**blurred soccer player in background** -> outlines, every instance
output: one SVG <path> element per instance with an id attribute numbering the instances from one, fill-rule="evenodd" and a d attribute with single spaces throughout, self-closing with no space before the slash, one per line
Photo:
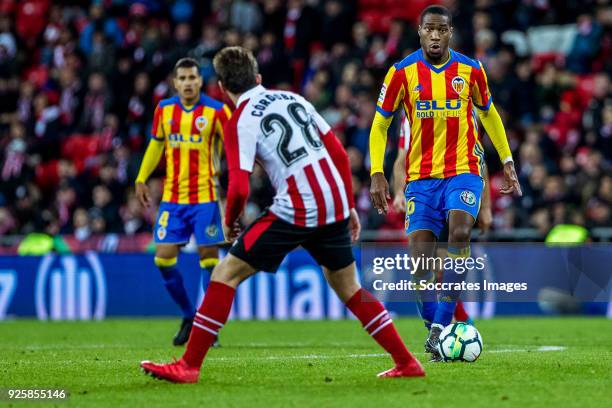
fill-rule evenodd
<path id="1" fill-rule="evenodd" d="M 229 173 L 227 208 L 224 226 L 228 239 L 235 239 L 238 233 L 237 222 L 249 196 L 249 178 L 256 160 L 264 167 L 276 190 L 273 205 L 241 234 L 224 259 L 213 271 L 210 285 L 197 314 L 186 351 L 180 360 L 166 365 L 143 361 L 141 367 L 153 376 L 175 382 L 190 383 L 198 380 L 202 363 L 218 332 L 227 321 L 237 285 L 259 270 L 275 272 L 288 253 L 301 245 L 322 266 L 325 277 L 340 299 L 359 320 L 372 338 L 392 356 L 396 367 L 379 374 L 379 377 L 416 377 L 425 375 L 421 364 L 407 349 L 384 306 L 358 283 L 351 243 L 359 239 L 360 223 L 355 208 L 348 155 L 328 124 L 305 98 L 292 92 L 269 90 L 262 86 L 257 63 L 250 51 L 240 47 L 226 47 L 214 57 L 214 66 L 224 90 L 237 107 L 226 127 L 226 149 Z"/>
<path id="2" fill-rule="evenodd" d="M 160 271 L 168 292 L 181 309 L 183 318 L 180 328 L 173 340 L 173 345 L 183 345 L 188 339 L 195 313 L 195 308 L 186 292 L 181 274 L 177 267 L 177 259 L 180 247 L 188 242 L 193 233 L 197 244 L 202 272 L 211 273 L 218 260 L 218 249 L 216 245 L 225 241 L 221 220 L 217 176 L 220 169 L 220 159 L 224 135 L 223 128 L 230 115 L 230 110 L 226 105 L 201 93 L 202 81 L 199 64 L 192 58 L 182 58 L 175 64 L 173 83 L 178 95 L 159 102 L 154 114 L 151 137 L 136 180 L 136 193 L 142 205 L 149 206 L 151 202 L 147 180 L 157 166 L 165 149 L 166 155 L 166 175 L 163 194 L 154 231 L 156 248 L 154 261 Z"/>
<path id="3" fill-rule="evenodd" d="M 418 31 L 421 48 L 391 67 L 386 76 L 379 96 L 370 136 L 371 172 L 371 197 L 374 205 L 381 214 L 388 211 L 389 187 L 383 171 L 384 156 L 388 129 L 394 114 L 402 104 L 411 125 L 411 134 L 406 160 L 406 231 L 409 235 L 412 256 L 434 257 L 435 245 L 445 224 L 449 227 L 447 256 L 451 258 L 469 257 L 472 227 L 478 216 L 483 186 L 484 151 L 479 140 L 475 111 L 479 116 L 497 151 L 504 167 L 504 182 L 500 191 L 504 194 L 522 194 L 502 121 L 492 101 L 483 64 L 448 48 L 453 31 L 451 14 L 444 6 L 430 6 L 421 13 Z M 422 318 L 432 324 L 424 349 L 432 355 L 432 361 L 441 361 L 437 347 L 440 331 L 451 322 L 460 290 L 443 290 L 437 303 L 437 293 L 418 292 Z M 442 281 L 446 283 L 461 283 L 466 276 L 446 269 Z M 418 280 L 434 281 L 433 271 L 420 270 L 413 277 Z"/>

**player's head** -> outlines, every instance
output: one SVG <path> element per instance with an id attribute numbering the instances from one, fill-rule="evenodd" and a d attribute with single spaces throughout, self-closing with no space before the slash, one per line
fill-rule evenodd
<path id="1" fill-rule="evenodd" d="M 452 21 L 452 16 L 449 10 L 445 7 L 437 5 L 433 5 L 424 9 L 420 16 L 420 23 L 418 28 L 418 32 L 420 39 L 420 43 L 423 51 L 429 59 L 436 61 L 441 59 L 446 56 L 453 30 Z"/>
<path id="2" fill-rule="evenodd" d="M 203 82 L 200 72 L 200 67 L 197 61 L 192 58 L 183 58 L 178 60 L 174 67 L 173 73 L 174 73 L 173 83 L 181 99 L 192 102 L 200 97 L 200 92 Z"/>
<path id="3" fill-rule="evenodd" d="M 213 62 L 214 67 L 219 79 L 219 83 L 223 90 L 234 95 L 239 95 L 261 83 L 261 77 L 258 71 L 258 64 L 252 53 L 243 47 L 235 46 L 224 48 L 215 55 Z"/>

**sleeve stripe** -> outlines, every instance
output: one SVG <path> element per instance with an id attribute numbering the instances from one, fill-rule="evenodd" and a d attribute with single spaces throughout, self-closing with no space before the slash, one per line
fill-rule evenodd
<path id="1" fill-rule="evenodd" d="M 485 111 L 489 110 L 490 107 L 492 102 L 492 97 L 489 97 L 487 104 L 485 106 L 481 106 L 473 102 L 474 106 L 483 111 Z"/>
<path id="2" fill-rule="evenodd" d="M 224 105 L 222 110 L 225 115 L 225 119 L 227 120 L 231 117 L 231 113 L 232 113 L 230 109 L 227 105 Z"/>
<path id="3" fill-rule="evenodd" d="M 393 115 L 393 112 L 389 112 L 385 110 L 378 106 L 376 107 L 376 111 L 380 113 L 382 115 L 387 118 Z"/>
<path id="4" fill-rule="evenodd" d="M 162 134 L 160 138 L 160 133 L 163 133 L 162 124 L 161 118 L 163 113 L 163 106 L 162 108 L 159 104 L 155 109 L 153 121 L 151 129 L 151 137 L 157 140 L 164 140 L 163 134 Z"/>
<path id="5" fill-rule="evenodd" d="M 383 109 L 388 114 L 385 114 L 379 111 L 383 116 L 387 117 L 398 109 L 402 99 L 403 99 L 405 90 L 406 74 L 404 69 L 397 70 L 393 65 L 387 73 L 378 98 L 377 106 Z"/>
<path id="6" fill-rule="evenodd" d="M 490 104 L 490 99 L 489 94 L 488 83 L 485 72 L 484 68 L 480 62 L 479 64 L 479 68 L 477 77 L 476 81 L 478 88 L 480 98 L 480 102 L 487 106 L 485 109 L 487 109 Z"/>

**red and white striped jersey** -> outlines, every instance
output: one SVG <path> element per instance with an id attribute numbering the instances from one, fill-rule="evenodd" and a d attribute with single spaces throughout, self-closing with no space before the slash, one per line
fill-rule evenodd
<path id="1" fill-rule="evenodd" d="M 349 202 L 342 177 L 329 154 L 322 139 L 331 129 L 324 119 L 317 113 L 313 106 L 300 95 L 287 91 L 269 90 L 259 85 L 242 94 L 237 103 L 237 109 L 228 126 L 236 126 L 235 132 L 227 130 L 237 136 L 238 155 L 233 155 L 239 163 L 228 163 L 229 169 L 233 168 L 252 172 L 256 160 L 265 169 L 276 191 L 270 211 L 283 220 L 298 226 L 313 227 L 334 223 L 348 218 L 350 213 Z M 227 143 L 226 149 L 234 148 L 233 143 Z"/>

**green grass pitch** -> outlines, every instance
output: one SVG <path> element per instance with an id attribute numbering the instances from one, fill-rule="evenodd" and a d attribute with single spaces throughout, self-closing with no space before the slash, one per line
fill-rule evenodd
<path id="1" fill-rule="evenodd" d="M 476 323 L 484 339 L 484 352 L 474 364 L 458 363 L 427 364 L 422 345 L 426 332 L 417 319 L 396 319 L 400 333 L 425 366 L 428 377 L 419 379 L 377 379 L 375 374 L 392 366 L 391 362 L 355 321 L 283 322 L 230 322 L 221 333 L 222 347 L 210 352 L 198 384 L 179 385 L 163 382 L 144 375 L 137 366 L 141 359 L 167 361 L 182 354 L 183 349 L 170 346 L 171 338 L 178 323 L 177 319 L 125 320 L 118 319 L 99 322 L 66 322 L 56 323 L 21 320 L 0 323 L 0 388 L 66 388 L 70 394 L 69 401 L 52 403 L 56 406 L 179 406 L 346 407 L 367 406 L 390 407 L 604 407 L 611 402 L 612 322 L 603 319 L 591 318 L 500 318 Z M 48 403 L 11 403 L 15 408 L 30 405 L 41 407 Z"/>

